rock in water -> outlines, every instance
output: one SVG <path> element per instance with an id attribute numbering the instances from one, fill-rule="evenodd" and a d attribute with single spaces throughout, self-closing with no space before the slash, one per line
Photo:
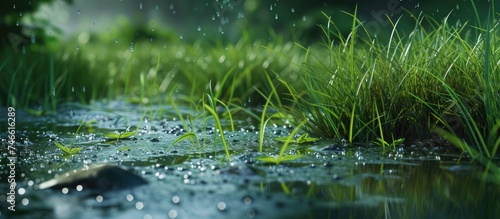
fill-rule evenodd
<path id="1" fill-rule="evenodd" d="M 39 185 L 40 189 L 52 188 L 53 189 L 60 189 L 64 188 L 73 189 L 80 185 L 81 186 L 86 189 L 102 191 L 116 190 L 125 189 L 146 184 L 148 182 L 141 177 L 130 171 L 118 166 L 109 164 L 98 164 L 100 165 L 87 166 L 81 169 L 68 172 L 60 175 Z"/>

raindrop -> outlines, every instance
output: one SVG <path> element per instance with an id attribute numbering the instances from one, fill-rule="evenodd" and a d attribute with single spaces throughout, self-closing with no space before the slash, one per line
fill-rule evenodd
<path id="1" fill-rule="evenodd" d="M 118 43 L 118 37 L 115 38 L 115 43 Z"/>
<path id="2" fill-rule="evenodd" d="M 79 16 L 81 12 L 80 13 L 80 9 L 79 10 L 78 8 L 77 13 Z"/>
<path id="3" fill-rule="evenodd" d="M 142 5 L 142 1 L 139 6 L 140 10 L 142 10 L 143 6 Z"/>
<path id="4" fill-rule="evenodd" d="M 302 18 L 303 21 L 306 21 L 307 19 L 308 18 L 304 15 Z"/>
<path id="5" fill-rule="evenodd" d="M 127 194 L 126 197 L 126 198 L 128 201 L 132 201 L 134 198 L 135 197 L 131 194 Z"/>
<path id="6" fill-rule="evenodd" d="M 16 5 L 14 3 L 13 5 L 13 9 L 16 9 Z"/>
<path id="7" fill-rule="evenodd" d="M 456 10 L 459 10 L 460 6 L 459 8 L 459 4 L 456 5 Z"/>
<path id="8" fill-rule="evenodd" d="M 156 6 L 156 10 L 159 10 L 159 8 L 157 4 Z"/>
<path id="9" fill-rule="evenodd" d="M 71 89 L 72 91 L 74 94 L 74 87 L 73 85 Z"/>
<path id="10" fill-rule="evenodd" d="M 130 51 L 133 52 L 134 50 L 134 46 L 133 42 L 131 42 L 130 47 Z"/>
<path id="11" fill-rule="evenodd" d="M 34 34 L 32 34 L 31 37 L 31 43 L 34 44 L 36 43 L 36 39 Z"/>
<path id="12" fill-rule="evenodd" d="M 102 202 L 103 200 L 103 196 L 99 195 L 97 196 L 96 197 L 96 201 L 98 202 Z"/>
<path id="13" fill-rule="evenodd" d="M 276 12 L 275 17 L 276 21 L 278 18 L 278 14 Z"/>
<path id="14" fill-rule="evenodd" d="M 52 91 L 52 95 L 55 96 L 55 87 L 53 87 Z"/>
<path id="15" fill-rule="evenodd" d="M 22 11 L 21 13 L 20 11 L 19 16 L 22 17 L 23 15 Z"/>
<path id="16" fill-rule="evenodd" d="M 212 18 L 212 20 L 215 20 L 215 15 L 213 15 Z"/>
<path id="17" fill-rule="evenodd" d="M 183 35 L 179 35 L 181 36 L 178 38 L 182 40 L 183 39 Z"/>
<path id="18" fill-rule="evenodd" d="M 217 205 L 217 208 L 222 211 L 226 209 L 226 203 L 221 201 L 221 203 L 220 201 Z"/>
<path id="19" fill-rule="evenodd" d="M 82 90 L 85 94 L 86 88 L 86 87 L 84 85 Z"/>
<path id="20" fill-rule="evenodd" d="M 197 31 L 201 31 L 201 26 L 198 26 L 197 29 Z"/>
<path id="21" fill-rule="evenodd" d="M 16 21 L 16 26 L 19 26 L 19 21 Z"/>
<path id="22" fill-rule="evenodd" d="M 295 13 L 295 10 L 293 6 L 291 9 L 292 14 L 293 13 Z"/>
<path id="23" fill-rule="evenodd" d="M 172 3 L 169 5 L 169 9 L 172 10 L 174 9 L 174 7 Z"/>
<path id="24" fill-rule="evenodd" d="M 137 202 L 135 205 L 136 209 L 139 210 L 143 209 L 144 205 L 142 202 Z"/>
<path id="25" fill-rule="evenodd" d="M 273 6 L 271 4 L 270 6 L 270 10 L 272 11 L 273 10 Z"/>

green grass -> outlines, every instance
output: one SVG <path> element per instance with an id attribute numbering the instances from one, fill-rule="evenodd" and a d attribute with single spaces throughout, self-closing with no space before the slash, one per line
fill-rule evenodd
<path id="1" fill-rule="evenodd" d="M 414 28 L 408 32 L 400 18 L 389 19 L 391 27 L 384 30 L 388 38 L 382 39 L 369 32 L 354 10 L 354 13 L 341 12 L 351 17 L 350 32 L 344 33 L 345 22 L 333 20 L 325 13 L 326 25 L 321 26 L 323 41 L 306 45 L 285 41 L 277 36 L 267 42 L 252 39 L 246 34 L 234 43 L 203 40 L 189 41 L 180 39 L 167 31 L 153 39 L 121 38 L 115 41 L 121 30 L 111 30 L 111 34 L 91 35 L 88 42 L 71 41 L 62 43 L 57 51 L 30 45 L 26 54 L 15 54 L 6 47 L 0 53 L 1 86 L 0 104 L 25 108 L 55 110 L 60 102 L 75 101 L 85 103 L 97 99 L 113 99 L 123 97 L 130 102 L 140 104 L 187 104 L 204 119 L 205 125 L 208 117 L 213 118 L 221 137 L 228 160 L 230 159 L 229 147 L 224 140 L 224 131 L 236 131 L 233 120 L 242 114 L 257 119 L 260 126 L 259 151 L 263 151 L 266 125 L 272 119 L 280 119 L 291 115 L 293 124 L 298 125 L 304 122 L 303 131 L 314 137 L 337 139 L 345 139 L 349 142 L 375 142 L 385 148 L 393 149 L 404 140 L 429 139 L 437 126 L 453 135 L 466 139 L 468 146 L 489 158 L 495 157 L 498 149 L 498 128 L 500 121 L 498 50 L 500 40 L 498 28 L 498 13 L 493 12 L 488 20 L 460 24 L 449 24 L 446 17 L 438 21 L 429 16 L 408 14 L 401 15 L 414 19 Z M 197 139 L 194 127 L 183 124 L 189 131 L 182 139 Z M 256 116 L 251 107 L 263 107 L 262 114 Z M 277 109 L 278 114 L 266 115 L 269 108 Z M 231 121 L 229 127 L 222 127 L 221 120 Z M 225 111 L 219 114 L 218 107 L 222 107 Z M 134 33 L 130 28 L 124 28 L 127 32 Z M 458 120 L 458 125 L 450 124 Z"/>
<path id="2" fill-rule="evenodd" d="M 498 50 L 494 47 L 500 42 L 496 29 L 492 29 L 490 34 L 474 35 L 478 28 L 467 24 L 459 26 L 448 24 L 445 19 L 441 24 L 430 17 L 412 15 L 415 19 L 415 29 L 410 32 L 401 31 L 397 20 L 392 21 L 393 29 L 387 44 L 382 43 L 368 32 L 354 12 L 352 16 L 352 31 L 346 36 L 335 28 L 335 21 L 329 20 L 327 27 L 323 27 L 325 41 L 319 46 L 301 46 L 306 56 L 302 62 L 293 63 L 301 68 L 300 78 L 306 89 L 298 89 L 285 80 L 280 80 L 289 89 L 287 97 L 296 105 L 288 107 L 288 112 L 296 117 L 296 121 L 308 120 L 307 130 L 317 136 L 361 142 L 379 138 L 384 146 L 386 142 L 383 136 L 390 136 L 394 139 L 416 139 L 429 138 L 431 129 L 436 125 L 446 126 L 446 115 L 458 115 L 455 102 L 448 93 L 450 89 L 455 91 L 470 115 L 469 120 L 478 121 L 482 133 L 491 128 L 486 127 L 483 109 L 490 104 L 488 116 L 497 110 L 498 103 L 487 104 L 482 101 L 485 90 L 482 85 L 484 81 L 492 81 L 489 86 L 490 96 L 498 96 L 498 91 L 490 89 L 499 82 L 491 79 L 492 75 L 498 75 L 497 59 L 490 63 L 492 71 L 485 74 L 484 42 L 489 41 L 491 57 L 497 57 L 492 54 Z M 430 23 L 431 27 L 425 27 L 422 23 Z"/>

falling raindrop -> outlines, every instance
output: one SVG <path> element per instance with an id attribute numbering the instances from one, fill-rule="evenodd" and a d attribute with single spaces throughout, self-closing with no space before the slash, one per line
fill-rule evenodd
<path id="1" fill-rule="evenodd" d="M 295 13 L 295 10 L 293 6 L 291 9 L 292 14 L 293 13 Z"/>
<path id="2" fill-rule="evenodd" d="M 80 9 L 79 10 L 78 8 L 77 13 L 79 16 L 81 12 L 80 13 Z"/>
<path id="3" fill-rule="evenodd" d="M 21 13 L 20 11 L 19 16 L 22 17 L 23 15 L 22 11 Z"/>
<path id="4" fill-rule="evenodd" d="M 212 18 L 212 20 L 215 20 L 215 15 L 213 15 Z"/>
<path id="5" fill-rule="evenodd" d="M 86 87 L 84 85 L 82 90 L 85 94 L 86 88 Z"/>
<path id="6" fill-rule="evenodd" d="M 143 7 L 142 5 L 142 2 L 141 2 L 139 7 L 140 9 L 141 11 Z"/>
<path id="7" fill-rule="evenodd" d="M 52 95 L 55 96 L 55 87 L 53 87 L 52 91 Z"/>
<path id="8" fill-rule="evenodd" d="M 172 10 L 174 9 L 174 7 L 172 3 L 169 5 L 169 9 Z"/>
<path id="9" fill-rule="evenodd" d="M 134 46 L 133 42 L 131 42 L 130 47 L 130 51 L 133 52 L 134 50 Z"/>
<path id="10" fill-rule="evenodd" d="M 157 4 L 156 6 L 156 10 L 159 10 L 159 8 Z"/>
<path id="11" fill-rule="evenodd" d="M 183 35 L 180 35 L 180 37 L 178 37 L 182 40 L 183 39 Z"/>
<path id="12" fill-rule="evenodd" d="M 118 43 L 118 37 L 115 38 L 115 43 Z"/>
<path id="13" fill-rule="evenodd" d="M 14 3 L 13 5 L 13 9 L 16 9 L 16 5 Z"/>
<path id="14" fill-rule="evenodd" d="M 272 11 L 273 10 L 273 6 L 271 4 L 270 6 L 270 10 Z"/>
<path id="15" fill-rule="evenodd" d="M 72 93 L 74 93 L 74 87 L 73 85 L 71 89 Z"/>
<path id="16" fill-rule="evenodd" d="M 278 18 L 278 14 L 276 12 L 275 17 L 276 21 Z"/>
<path id="17" fill-rule="evenodd" d="M 19 21 L 16 21 L 16 26 L 19 26 Z"/>
<path id="18" fill-rule="evenodd" d="M 201 31 L 201 26 L 198 26 L 197 29 L 197 31 Z"/>

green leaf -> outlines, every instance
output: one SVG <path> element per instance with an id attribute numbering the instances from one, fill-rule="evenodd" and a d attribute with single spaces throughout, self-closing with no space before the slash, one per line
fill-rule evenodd
<path id="1" fill-rule="evenodd" d="M 55 145 L 62 151 L 66 154 L 68 155 L 72 155 L 77 153 L 81 150 L 83 149 L 81 147 L 77 148 L 69 147 L 66 146 L 61 143 L 57 142 L 54 142 Z"/>
<path id="2" fill-rule="evenodd" d="M 125 132 L 120 134 L 115 132 L 105 134 L 105 137 L 112 139 L 125 139 L 130 137 L 138 133 L 136 132 L 138 131 L 135 131 L 131 132 Z"/>
<path id="3" fill-rule="evenodd" d="M 190 139 L 192 138 L 196 139 L 197 137 L 195 133 L 193 132 L 188 132 L 182 135 L 178 138 L 172 143 L 172 146 L 186 139 Z"/>
<path id="4" fill-rule="evenodd" d="M 279 162 L 277 158 L 278 157 L 265 156 L 261 156 L 263 157 L 257 157 L 256 159 L 260 161 L 262 161 L 266 163 L 280 164 L 279 163 Z"/>

